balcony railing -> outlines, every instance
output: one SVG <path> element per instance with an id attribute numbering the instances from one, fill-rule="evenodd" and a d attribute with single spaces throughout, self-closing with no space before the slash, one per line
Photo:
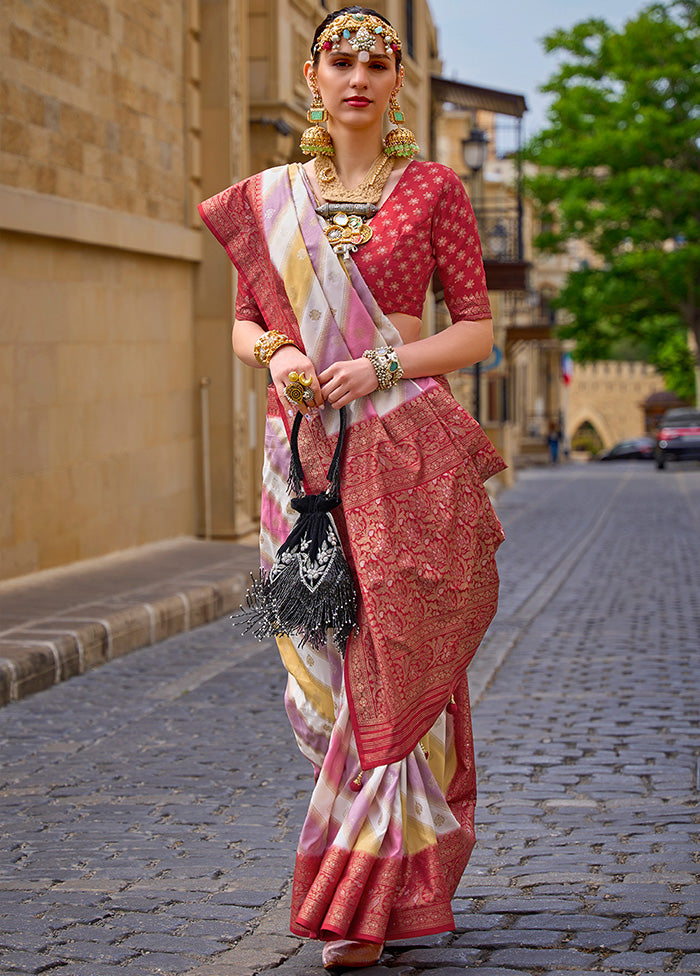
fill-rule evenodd
<path id="1" fill-rule="evenodd" d="M 529 266 L 523 256 L 522 218 L 517 209 L 482 208 L 476 208 L 477 224 L 481 241 L 488 289 L 497 291 L 522 290 L 527 289 L 527 270 Z"/>
<path id="2" fill-rule="evenodd" d="M 522 233 L 521 219 L 517 211 L 486 208 L 482 208 L 476 211 L 477 222 L 483 251 L 484 260 L 502 263 L 522 262 L 523 258 Z"/>
<path id="3" fill-rule="evenodd" d="M 557 322 L 556 312 L 546 295 L 536 290 L 524 291 L 507 291 L 504 297 L 504 316 L 507 332 L 507 341 L 524 340 L 534 340 L 543 341 L 552 338 Z"/>

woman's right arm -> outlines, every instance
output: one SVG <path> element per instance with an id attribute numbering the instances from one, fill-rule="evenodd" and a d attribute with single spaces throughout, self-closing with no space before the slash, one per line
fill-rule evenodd
<path id="1" fill-rule="evenodd" d="M 270 359 L 269 370 L 278 395 L 283 404 L 289 403 L 283 395 L 289 380 L 289 374 L 293 371 L 312 378 L 312 388 L 315 394 L 314 405 L 319 407 L 324 403 L 313 362 L 294 345 L 284 345 L 275 351 Z M 263 368 L 254 356 L 254 348 L 257 341 L 266 331 L 255 321 L 235 319 L 233 328 L 232 339 L 234 354 L 246 365 L 259 369 Z M 299 408 L 304 413 L 308 412 L 306 406 L 300 404 Z"/>
<path id="2" fill-rule="evenodd" d="M 233 326 L 232 341 L 234 353 L 246 365 L 256 368 L 262 368 L 254 356 L 254 348 L 256 341 L 266 332 L 259 324 L 253 321 L 236 319 Z"/>

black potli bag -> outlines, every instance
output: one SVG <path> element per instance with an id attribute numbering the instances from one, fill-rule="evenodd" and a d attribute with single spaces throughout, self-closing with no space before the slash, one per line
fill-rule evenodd
<path id="1" fill-rule="evenodd" d="M 332 638 L 344 656 L 346 642 L 356 625 L 357 601 L 353 578 L 343 552 L 341 542 L 330 512 L 340 504 L 340 462 L 346 424 L 345 408 L 341 408 L 338 440 L 327 476 L 329 487 L 318 495 L 303 495 L 303 471 L 298 448 L 298 436 L 303 416 L 297 411 L 290 438 L 291 455 L 288 488 L 297 495 L 290 503 L 300 515 L 285 542 L 280 546 L 269 573 L 262 571 L 253 581 L 246 595 L 246 604 L 233 618 L 235 624 L 243 624 L 245 633 L 252 631 L 259 640 L 285 635 L 295 636 L 317 649 Z"/>

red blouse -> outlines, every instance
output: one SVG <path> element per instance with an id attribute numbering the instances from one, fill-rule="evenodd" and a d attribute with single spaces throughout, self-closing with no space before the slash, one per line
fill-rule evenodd
<path id="1" fill-rule="evenodd" d="M 369 242 L 359 247 L 353 259 L 384 314 L 404 313 L 421 319 L 426 292 L 433 273 L 437 269 L 445 294 L 445 301 L 453 321 L 486 319 L 491 315 L 475 217 L 461 180 L 449 167 L 439 163 L 411 161 L 377 215 L 370 222 L 374 233 Z M 265 322 L 244 278 L 239 273 L 235 315 L 237 319 L 254 321 L 265 327 Z"/>

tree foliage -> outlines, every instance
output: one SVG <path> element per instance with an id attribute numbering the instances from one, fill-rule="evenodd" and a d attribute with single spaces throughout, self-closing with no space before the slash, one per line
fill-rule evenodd
<path id="1" fill-rule="evenodd" d="M 546 51 L 559 53 L 561 64 L 542 90 L 553 94 L 546 128 L 529 142 L 524 157 L 537 165 L 525 184 L 542 222 L 543 231 L 535 240 L 538 249 L 558 251 L 571 239 L 586 240 L 593 252 L 592 260 L 570 274 L 557 302 L 572 318 L 561 334 L 575 338 L 577 359 L 614 357 L 622 345 L 635 347 L 660 369 L 676 392 L 687 397 L 692 388 L 692 362 L 686 342 L 689 329 L 700 345 L 700 0 L 649 5 L 617 31 L 601 19 L 590 19 L 567 30 L 557 30 L 544 39 Z"/>

